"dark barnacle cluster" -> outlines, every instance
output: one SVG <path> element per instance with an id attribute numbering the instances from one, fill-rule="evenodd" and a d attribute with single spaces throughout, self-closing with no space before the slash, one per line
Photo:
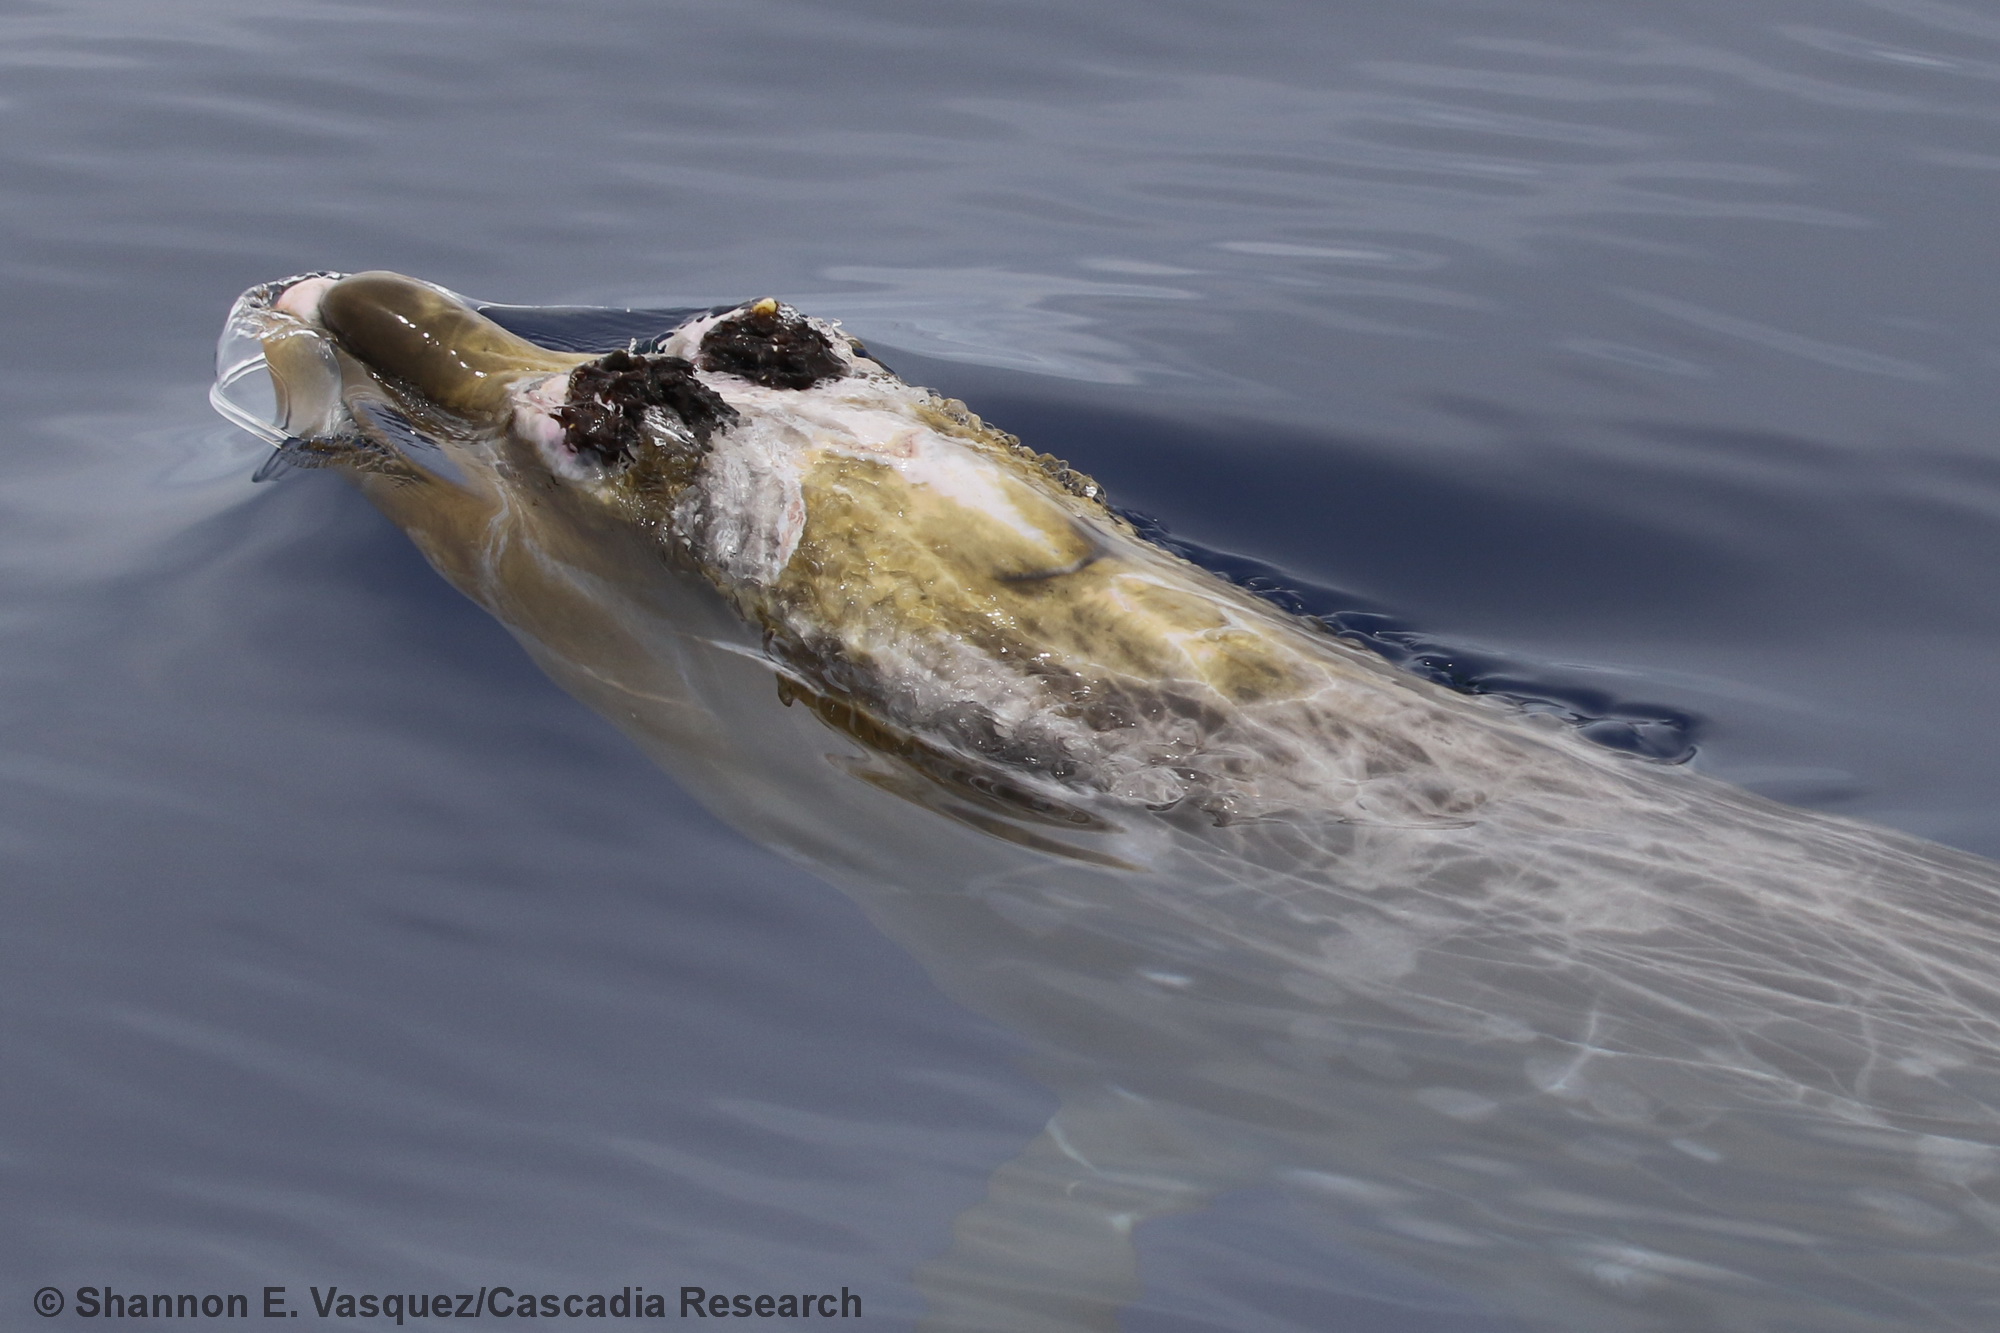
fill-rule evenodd
<path id="1" fill-rule="evenodd" d="M 737 420 L 737 414 L 723 399 L 694 377 L 692 365 L 682 358 L 617 351 L 576 368 L 569 378 L 567 401 L 555 414 L 565 429 L 565 444 L 579 455 L 611 468 L 639 458 L 646 410 L 661 409 L 682 422 L 699 453 L 706 453 L 712 433 Z"/>
<path id="2" fill-rule="evenodd" d="M 847 366 L 826 335 L 796 310 L 766 297 L 712 326 L 703 337 L 699 358 L 702 370 L 732 374 L 767 388 L 807 389 L 824 380 L 845 376 Z"/>

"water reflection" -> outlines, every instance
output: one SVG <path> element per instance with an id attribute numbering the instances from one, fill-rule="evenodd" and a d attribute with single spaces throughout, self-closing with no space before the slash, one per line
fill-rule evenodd
<path id="1" fill-rule="evenodd" d="M 798 298 L 829 314 L 878 331 L 886 343 L 945 360 L 962 360 L 1086 382 L 1130 384 L 1168 372 L 1163 365 L 1138 359 L 1128 342 L 1088 331 L 1095 325 L 1111 322 L 1128 302 L 1194 301 L 1197 292 L 1158 284 L 1116 283 L 1064 276 L 977 269 L 926 270 L 859 266 L 832 266 L 823 276 L 838 283 L 863 285 L 868 291 Z M 1073 313 L 1078 298 L 1090 298 L 1097 315 Z"/>

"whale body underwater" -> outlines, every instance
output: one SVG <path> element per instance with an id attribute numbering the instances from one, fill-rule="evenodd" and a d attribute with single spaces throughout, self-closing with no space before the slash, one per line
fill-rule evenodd
<path id="1" fill-rule="evenodd" d="M 1099 484 L 887 369 L 838 327 L 770 299 L 699 314 L 621 352 L 567 352 L 522 339 L 452 292 L 392 273 L 292 278 L 246 291 L 225 325 L 217 406 L 276 445 L 278 460 L 344 472 L 457 588 L 499 618 L 555 681 L 612 720 L 730 823 L 838 883 L 953 996 L 1023 1033 L 1061 1107 L 917 1276 L 931 1329 L 1111 1329 L 1140 1292 L 1134 1227 L 1241 1190 L 1278 1189 L 1318 1235 L 1522 1328 L 1607 1330 L 1967 1330 L 2000 1328 L 2000 865 L 1856 821 L 1783 807 L 1699 774 L 1596 746 L 1562 721 L 1418 678 L 1152 544 L 1107 504 Z M 228 392 L 252 367 L 269 370 L 276 419 L 254 418 Z"/>

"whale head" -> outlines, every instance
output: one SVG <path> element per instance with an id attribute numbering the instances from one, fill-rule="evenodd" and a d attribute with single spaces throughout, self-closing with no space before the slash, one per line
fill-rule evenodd
<path id="1" fill-rule="evenodd" d="M 716 431 L 737 414 L 699 378 L 689 357 L 637 346 L 600 357 L 546 348 L 519 337 L 446 288 L 388 271 L 348 275 L 317 274 L 254 288 L 241 299 L 231 322 L 258 340 L 273 383 L 288 462 L 413 481 L 444 478 L 466 489 L 553 483 L 611 505 L 641 506 L 678 489 L 698 465 Z M 770 300 L 702 320 L 709 347 L 683 348 L 711 366 L 731 360 L 769 380 L 823 377 L 845 367 L 824 335 Z M 784 353 L 804 332 L 819 344 Z"/>

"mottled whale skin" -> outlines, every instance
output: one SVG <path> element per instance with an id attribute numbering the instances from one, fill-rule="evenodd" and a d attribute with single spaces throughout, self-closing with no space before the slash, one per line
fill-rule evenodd
<path id="1" fill-rule="evenodd" d="M 1602 750 L 1556 722 L 1420 681 L 1146 542 L 1106 506 L 1096 483 L 885 369 L 838 328 L 769 299 L 696 317 L 647 346 L 601 358 L 551 351 L 509 334 L 452 293 L 395 274 L 295 278 L 253 289 L 232 310 L 225 345 L 261 347 L 277 387 L 283 456 L 345 471 L 456 585 L 499 617 L 560 683 L 619 723 L 725 818 L 843 885 L 954 994 L 1029 1035 L 1063 1109 L 960 1223 L 952 1251 L 920 1274 L 933 1329 L 1111 1329 L 1137 1291 L 1132 1227 L 1239 1188 L 1282 1188 L 1339 1240 L 1490 1301 L 1536 1328 L 1906 1330 L 2000 1328 L 2000 867 L 1917 839 L 1760 800 L 1689 771 Z"/>

